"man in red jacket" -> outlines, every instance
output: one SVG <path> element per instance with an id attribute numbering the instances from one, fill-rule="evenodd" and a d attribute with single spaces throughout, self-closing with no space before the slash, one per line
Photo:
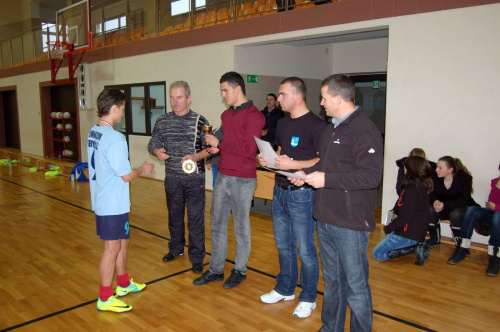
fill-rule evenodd
<path id="1" fill-rule="evenodd" d="M 252 102 L 247 100 L 245 93 L 245 84 L 243 78 L 237 72 L 229 72 L 221 76 L 220 83 L 221 94 L 229 108 L 221 115 L 222 123 L 223 141 L 212 135 L 206 135 L 205 139 L 207 144 L 211 146 L 208 151 L 213 154 L 220 152 L 219 170 L 212 196 L 212 209 L 211 223 L 212 235 L 212 254 L 209 269 L 200 277 L 193 281 L 193 285 L 202 285 L 214 281 L 220 281 L 224 279 L 224 265 L 227 255 L 227 231 L 230 214 L 233 213 L 234 233 L 236 237 L 236 251 L 235 264 L 230 276 L 224 283 L 223 288 L 234 288 L 246 279 L 247 263 L 250 252 L 251 243 L 250 222 L 249 216 L 251 204 L 257 181 L 256 176 L 256 169 L 257 165 L 255 156 L 257 148 L 253 136 L 260 137 L 262 129 L 265 123 L 265 118 Z"/>

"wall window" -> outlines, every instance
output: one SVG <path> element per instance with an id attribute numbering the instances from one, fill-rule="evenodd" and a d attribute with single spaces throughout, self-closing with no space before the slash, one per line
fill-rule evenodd
<path id="1" fill-rule="evenodd" d="M 126 94 L 127 98 L 124 117 L 120 123 L 115 125 L 115 130 L 119 131 L 126 135 L 139 135 L 150 136 L 158 117 L 166 113 L 166 82 L 153 82 L 151 83 L 142 83 L 123 85 L 106 86 L 106 88 L 115 88 L 120 90 Z"/>
<path id="2" fill-rule="evenodd" d="M 56 28 L 55 24 L 51 23 L 41 23 L 41 28 L 42 32 L 41 37 L 42 35 L 42 52 L 46 52 L 50 49 L 49 48 L 48 42 L 54 43 L 56 40 Z"/>

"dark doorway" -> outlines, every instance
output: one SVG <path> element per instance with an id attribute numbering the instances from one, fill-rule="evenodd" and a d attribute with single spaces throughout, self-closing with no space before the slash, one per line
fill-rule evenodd
<path id="1" fill-rule="evenodd" d="M 379 130 L 384 138 L 385 136 L 386 104 L 387 80 L 387 74 L 371 74 L 367 75 L 354 75 L 350 76 L 355 86 L 355 104 L 361 106 L 364 114 L 372 120 Z"/>
<path id="2" fill-rule="evenodd" d="M 17 94 L 15 89 L 11 89 L 13 90 L 0 91 L 0 147 L 5 147 L 20 150 L 19 122 L 18 119 Z"/>

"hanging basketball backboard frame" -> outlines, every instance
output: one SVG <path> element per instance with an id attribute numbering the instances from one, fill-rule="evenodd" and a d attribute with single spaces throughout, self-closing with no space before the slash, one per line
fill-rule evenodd
<path id="1" fill-rule="evenodd" d="M 56 41 L 48 41 L 50 62 L 51 68 L 51 81 L 55 84 L 61 84 L 72 83 L 74 75 L 78 68 L 86 51 L 93 47 L 93 41 L 91 27 L 91 5 L 90 0 L 83 0 L 59 10 L 56 13 Z M 68 70 L 68 77 L 60 80 L 57 76 L 65 60 L 65 57 Z"/>

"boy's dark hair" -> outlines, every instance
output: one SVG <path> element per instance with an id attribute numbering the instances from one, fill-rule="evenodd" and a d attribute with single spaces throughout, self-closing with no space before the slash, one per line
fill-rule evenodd
<path id="1" fill-rule="evenodd" d="M 304 102 L 306 102 L 307 93 L 307 89 L 305 84 L 303 80 L 301 78 L 297 77 L 288 77 L 281 81 L 280 85 L 286 84 L 286 83 L 290 84 L 295 92 L 296 93 L 301 95 L 303 99 Z"/>
<path id="2" fill-rule="evenodd" d="M 226 72 L 221 78 L 219 83 L 222 83 L 226 82 L 234 89 L 239 86 L 240 86 L 242 91 L 245 96 L 246 94 L 245 83 L 241 75 L 233 71 L 229 71 L 231 72 Z"/>
<path id="3" fill-rule="evenodd" d="M 340 95 L 343 100 L 348 101 L 354 103 L 355 93 L 355 88 L 353 83 L 349 77 L 345 75 L 341 74 L 336 74 L 325 78 L 321 85 L 321 87 L 327 86 L 329 88 L 327 90 L 330 95 L 334 97 Z"/>
<path id="4" fill-rule="evenodd" d="M 97 99 L 97 104 L 98 112 L 97 110 L 98 117 L 102 117 L 108 115 L 109 115 L 110 110 L 113 105 L 121 106 L 125 103 L 126 97 L 124 93 L 117 89 L 109 88 L 111 89 L 104 89 L 99 95 Z"/>

